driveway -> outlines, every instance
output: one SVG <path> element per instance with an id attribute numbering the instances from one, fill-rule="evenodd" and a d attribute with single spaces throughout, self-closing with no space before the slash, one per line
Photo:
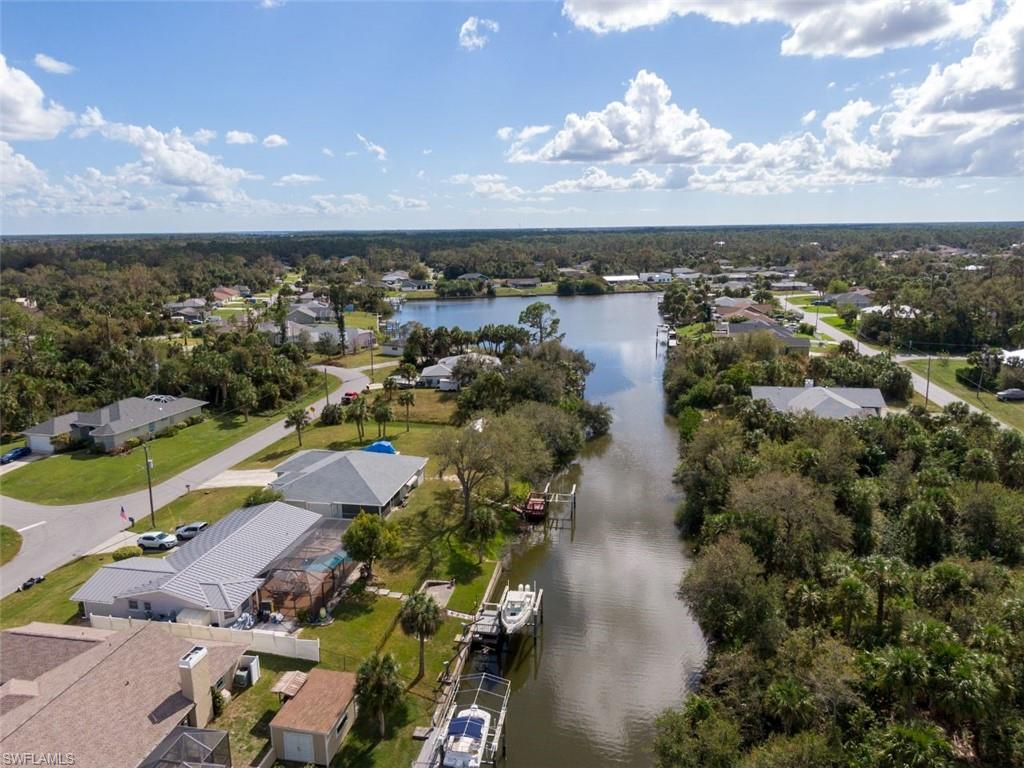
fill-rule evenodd
<path id="1" fill-rule="evenodd" d="M 887 353 L 862 343 L 855 337 L 825 322 L 818 315 L 788 301 L 788 298 L 796 298 L 797 296 L 778 297 L 786 310 L 800 313 L 804 322 L 817 327 L 817 332 L 837 342 L 851 341 L 860 354 L 871 357 Z M 927 390 L 929 401 L 943 407 L 954 402 L 964 402 L 972 411 L 983 412 L 982 410 L 937 385 L 934 381 L 929 384 L 925 377 L 911 371 L 914 389 L 923 396 Z M 898 355 L 893 358 L 900 363 L 925 358 L 921 356 Z"/>
<path id="2" fill-rule="evenodd" d="M 78 505 L 48 506 L 0 496 L 0 518 L 4 524 L 21 532 L 24 541 L 18 556 L 0 569 L 0 596 L 10 595 L 26 578 L 45 574 L 108 541 L 126 527 L 119 514 L 122 507 L 139 521 L 148 515 L 149 505 L 147 489 L 120 496 Z M 187 492 L 189 486 L 194 489 L 293 432 L 285 427 L 283 419 L 152 488 L 154 508 L 159 509 Z M 361 371 L 329 366 L 315 366 L 316 370 L 325 371 L 353 389 L 362 390 L 370 381 Z M 314 418 L 323 408 L 326 400 L 322 398 L 313 404 Z"/>

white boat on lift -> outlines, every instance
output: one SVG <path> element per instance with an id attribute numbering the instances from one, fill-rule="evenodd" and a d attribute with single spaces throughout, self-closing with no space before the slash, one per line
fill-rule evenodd
<path id="1" fill-rule="evenodd" d="M 519 584 L 517 589 L 507 591 L 500 610 L 500 617 L 502 625 L 507 633 L 512 633 L 523 627 L 530 619 L 533 611 L 536 594 L 535 589 L 528 585 Z"/>
<path id="2" fill-rule="evenodd" d="M 443 768 L 480 768 L 491 723 L 491 714 L 475 705 L 460 711 L 450 721 L 443 746 Z"/>

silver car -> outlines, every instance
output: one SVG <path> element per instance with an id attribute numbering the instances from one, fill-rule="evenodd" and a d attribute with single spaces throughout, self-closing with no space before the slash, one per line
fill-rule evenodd
<path id="1" fill-rule="evenodd" d="M 175 530 L 175 534 L 178 540 L 185 541 L 192 539 L 207 528 L 209 524 L 206 522 L 195 522 L 179 526 Z"/>
<path id="2" fill-rule="evenodd" d="M 1001 401 L 1019 401 L 1024 400 L 1024 389 L 1018 388 L 1011 388 L 997 392 L 997 399 Z"/>

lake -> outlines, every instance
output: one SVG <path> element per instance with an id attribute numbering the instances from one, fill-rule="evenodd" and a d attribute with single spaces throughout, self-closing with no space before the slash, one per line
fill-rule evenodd
<path id="1" fill-rule="evenodd" d="M 666 417 L 661 381 L 664 350 L 655 345 L 658 294 L 627 294 L 597 297 L 543 297 L 557 312 L 567 345 L 583 350 L 596 367 L 587 384 L 587 398 L 611 405 L 615 418 L 611 435 L 588 445 L 578 463 L 558 481 L 564 491 L 577 482 L 578 503 L 576 531 L 554 531 L 527 542 L 514 553 L 506 578 L 513 583 L 535 583 L 544 589 L 544 628 L 536 652 L 525 653 L 532 642 L 524 638 L 522 649 L 502 672 L 513 681 L 507 728 L 507 765 L 514 767 L 641 766 L 652 764 L 649 751 L 654 717 L 664 708 L 678 706 L 697 679 L 706 653 L 701 631 L 675 592 L 689 560 L 672 521 L 679 495 L 672 482 L 678 439 Z M 520 311 L 536 298 L 500 298 L 476 300 L 407 302 L 396 319 L 473 330 L 486 323 L 516 323 Z"/>

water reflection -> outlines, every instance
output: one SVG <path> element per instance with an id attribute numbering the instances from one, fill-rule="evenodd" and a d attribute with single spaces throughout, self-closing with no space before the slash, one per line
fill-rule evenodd
<path id="1" fill-rule="evenodd" d="M 671 520 L 678 499 L 670 482 L 676 459 L 676 438 L 664 415 L 660 359 L 653 338 L 658 319 L 655 294 L 545 299 L 558 311 L 567 344 L 582 349 L 597 366 L 588 383 L 588 397 L 611 404 L 616 416 L 611 436 L 588 446 L 576 467 L 563 480 L 578 483 L 578 514 L 575 532 L 564 530 L 525 544 L 513 559 L 508 579 L 513 582 L 535 582 L 545 589 L 545 622 L 535 654 L 528 641 L 503 672 L 513 680 L 508 733 L 508 766 L 541 767 L 648 765 L 652 721 L 661 709 L 678 704 L 703 663 L 704 643 L 698 627 L 675 593 L 687 560 Z M 487 323 L 514 322 L 530 298 L 406 304 L 400 319 L 472 329 Z"/>

